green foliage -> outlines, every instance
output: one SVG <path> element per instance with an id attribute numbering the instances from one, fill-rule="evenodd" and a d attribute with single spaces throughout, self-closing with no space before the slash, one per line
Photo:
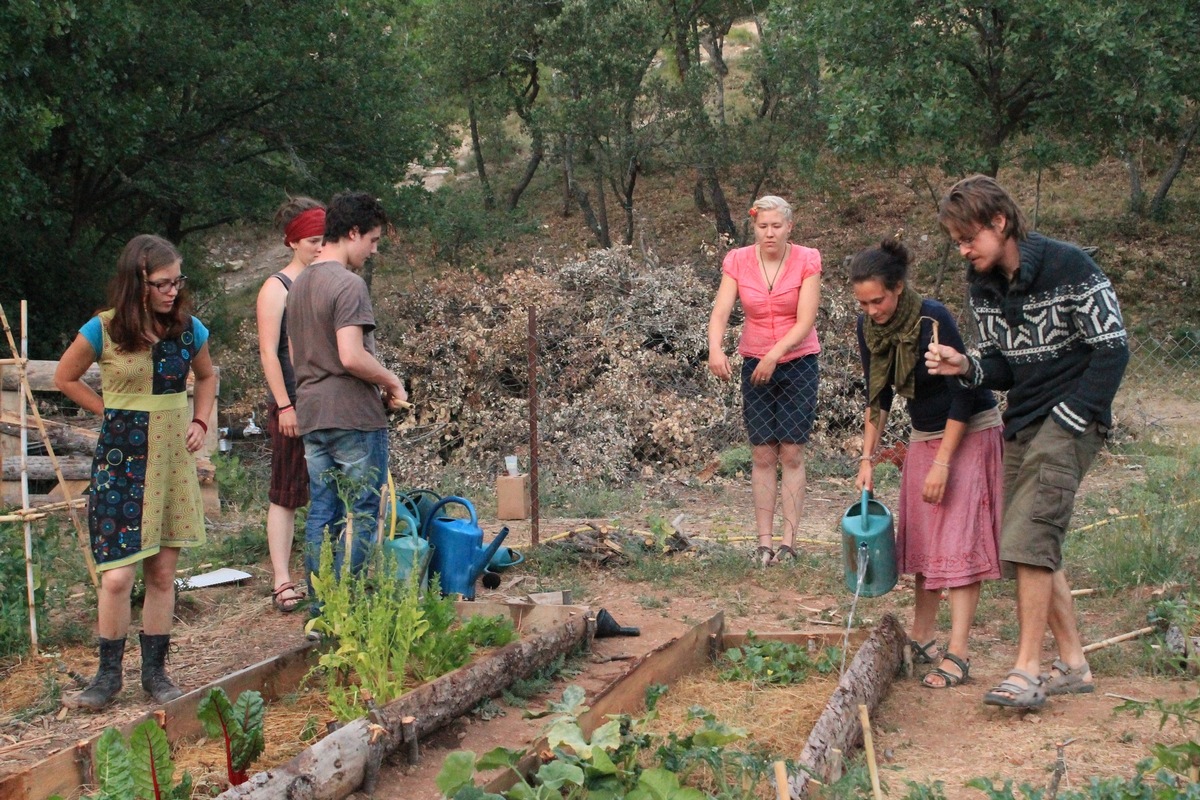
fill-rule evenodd
<path id="1" fill-rule="evenodd" d="M 320 615 L 309 621 L 306 628 L 320 633 L 334 642 L 334 646 L 323 653 L 314 669 L 324 672 L 331 708 L 340 720 L 349 720 L 364 716 L 370 703 L 387 704 L 405 692 L 406 672 L 414 643 L 429 629 L 419 598 L 419 584 L 415 570 L 404 579 L 399 579 L 394 558 L 387 551 L 376 550 L 374 557 L 374 579 L 369 581 L 366 569 L 355 575 L 349 568 L 335 574 L 332 544 L 327 536 L 322 545 L 318 572 L 312 576 L 314 589 L 322 604 Z M 347 680 L 352 672 L 356 682 Z"/>
<path id="2" fill-rule="evenodd" d="M 719 474 L 725 477 L 734 477 L 740 473 L 745 475 L 749 475 L 752 465 L 752 455 L 750 446 L 746 443 L 725 449 L 718 454 L 719 465 L 718 470 Z"/>
<path id="3" fill-rule="evenodd" d="M 118 729 L 108 728 L 97 739 L 94 750 L 94 760 L 99 792 L 85 796 L 84 800 L 189 800 L 192 793 L 192 776 L 186 772 L 178 785 L 174 785 L 174 765 L 170 755 L 170 746 L 162 729 L 154 720 L 146 720 L 134 728 L 127 743 Z"/>
<path id="4" fill-rule="evenodd" d="M 835 647 L 822 648 L 815 658 L 810 655 L 806 647 L 781 641 L 757 639 L 752 632 L 748 632 L 746 642 L 740 647 L 731 648 L 724 653 L 720 661 L 721 669 L 718 676 L 724 681 L 748 681 L 761 684 L 791 684 L 804 682 L 812 672 L 828 674 L 837 670 L 841 661 L 841 650 Z"/>
<path id="5" fill-rule="evenodd" d="M 702 800 L 708 796 L 731 800 L 754 798 L 771 770 L 772 757 L 735 750 L 728 746 L 745 741 L 747 732 L 724 725 L 703 708 L 694 708 L 690 718 L 701 721 L 697 730 L 686 736 L 657 737 L 646 732 L 646 725 L 657 717 L 655 707 L 664 687 L 653 687 L 647 692 L 647 714 L 637 720 L 627 715 L 616 715 L 587 735 L 579 725 L 580 717 L 590 709 L 584 704 L 585 692 L 578 685 L 566 688 L 560 701 L 550 703 L 544 735 L 554 758 L 542 764 L 530 779 L 516 768 L 528 752 L 500 747 L 478 757 L 468 750 L 448 755 L 435 782 L 444 797 L 465 800 L 469 798 L 500 797 L 516 800 L 573 798 L 603 800 L 624 797 L 640 800 Z M 518 783 L 501 795 L 486 795 L 475 783 L 476 772 L 506 768 L 514 773 Z M 711 796 L 688 785 L 689 778 L 705 776 L 719 789 Z M 646 766 L 651 753 L 658 766 Z"/>
<path id="6" fill-rule="evenodd" d="M 31 536 L 34 592 L 38 634 L 42 645 L 81 641 L 91 638 L 91 630 L 80 626 L 75 615 L 55 613 L 65 607 L 74 583 L 86 580 L 86 573 L 73 530 L 69 530 L 53 519 L 35 521 Z M 0 659 L 29 650 L 29 621 L 23 527 L 16 524 L 0 524 Z"/>
<path id="7" fill-rule="evenodd" d="M 0 524 L 0 658 L 26 650 L 29 646 L 28 613 L 25 560 L 22 528 L 18 525 Z M 45 621 L 42 605 L 45 595 L 40 563 L 34 572 L 37 620 L 40 631 Z M 38 536 L 32 539 L 36 550 L 44 550 Z"/>
<path id="8" fill-rule="evenodd" d="M 263 220 L 287 190 L 325 196 L 335 188 L 351 186 L 372 191 L 410 216 L 412 189 L 396 189 L 407 164 L 425 157 L 440 129 L 426 81 L 412 79 L 422 72 L 422 55 L 409 38 L 419 26 L 412 5 L 399 0 L 354 0 L 336 5 L 224 0 L 182 6 L 165 0 L 99 0 L 87 3 L 16 3 L 0 8 L 0 119 L 0 177 L 7 201 L 0 215 L 22 255 L 0 280 L 0 296 L 29 298 L 35 357 L 54 357 L 101 298 L 117 252 L 133 234 L 151 230 L 177 241 L 194 232 L 241 219 Z M 202 256 L 185 253 L 195 283 L 203 287 Z"/>
<path id="9" fill-rule="evenodd" d="M 477 647 L 502 646 L 516 640 L 517 634 L 510 617 L 502 615 L 491 616 L 481 615 L 472 616 L 464 622 L 459 621 L 453 597 L 442 597 L 436 575 L 420 604 L 428 628 L 413 644 L 410 670 L 418 681 L 426 681 L 453 670 L 465 664 Z"/>
<path id="10" fill-rule="evenodd" d="M 240 694 L 236 703 L 231 705 L 223 688 L 215 687 L 198 705 L 197 714 L 208 736 L 221 737 L 225 748 L 228 776 L 231 786 L 240 785 L 248 779 L 248 767 L 266 748 L 263 733 L 264 723 L 264 706 L 261 693 L 249 689 Z"/>

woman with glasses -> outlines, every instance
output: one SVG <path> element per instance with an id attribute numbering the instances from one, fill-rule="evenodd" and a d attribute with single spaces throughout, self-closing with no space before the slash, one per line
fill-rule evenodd
<path id="1" fill-rule="evenodd" d="M 156 703 L 165 703 L 183 694 L 164 672 L 175 604 L 175 572 L 180 548 L 204 543 L 204 520 L 194 453 L 201 448 L 215 400 L 216 380 L 207 345 L 208 330 L 191 314 L 181 256 L 172 244 L 159 236 L 139 235 L 125 245 L 109 288 L 108 307 L 86 323 L 60 359 L 55 376 L 56 387 L 82 408 L 102 418 L 88 497 L 88 519 L 92 554 L 102 578 L 98 604 L 99 668 L 89 686 L 67 704 L 98 711 L 111 703 L 122 688 L 122 662 L 131 620 L 131 592 L 139 562 L 142 566 L 145 589 L 140 638 L 142 687 Z M 102 389 L 99 395 L 83 378 L 93 362 L 99 366 Z M 194 412 L 189 409 L 186 386 L 189 370 L 195 374 Z"/>

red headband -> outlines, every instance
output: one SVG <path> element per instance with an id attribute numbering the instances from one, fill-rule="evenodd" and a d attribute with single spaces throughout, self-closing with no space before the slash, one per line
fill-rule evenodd
<path id="1" fill-rule="evenodd" d="M 325 222 L 325 210 L 320 208 L 312 208 L 301 213 L 294 218 L 285 226 L 284 245 L 290 245 L 303 239 L 310 237 L 324 234 Z"/>

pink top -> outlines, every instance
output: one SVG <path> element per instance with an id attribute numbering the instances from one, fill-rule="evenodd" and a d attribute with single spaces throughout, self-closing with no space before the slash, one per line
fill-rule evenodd
<path id="1" fill-rule="evenodd" d="M 773 290 L 769 290 L 754 246 L 743 247 L 728 252 L 723 262 L 723 273 L 736 281 L 745 319 L 738 350 L 743 357 L 762 358 L 779 341 L 796 322 L 800 288 L 804 280 L 822 272 L 819 252 L 815 249 L 791 244 L 788 258 L 775 281 Z M 805 338 L 794 348 L 780 358 L 780 363 L 821 352 L 815 325 Z"/>

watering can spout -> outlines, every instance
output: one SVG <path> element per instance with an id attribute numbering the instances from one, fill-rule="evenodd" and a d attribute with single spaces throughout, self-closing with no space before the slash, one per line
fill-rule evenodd
<path id="1" fill-rule="evenodd" d="M 473 572 L 478 576 L 484 572 L 506 537 L 510 531 L 505 525 L 497 534 L 491 542 L 485 549 L 477 562 L 473 567 Z"/>

